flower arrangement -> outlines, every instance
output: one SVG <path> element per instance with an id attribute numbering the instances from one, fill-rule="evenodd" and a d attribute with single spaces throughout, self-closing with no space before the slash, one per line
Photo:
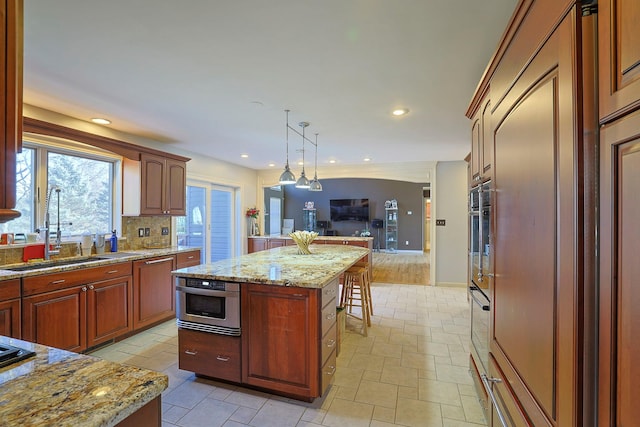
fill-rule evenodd
<path id="1" fill-rule="evenodd" d="M 246 212 L 246 217 L 257 218 L 259 214 L 260 211 L 256 208 L 248 208 Z"/>

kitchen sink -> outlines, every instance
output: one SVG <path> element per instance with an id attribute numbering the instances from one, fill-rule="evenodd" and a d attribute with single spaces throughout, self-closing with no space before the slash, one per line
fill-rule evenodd
<path id="1" fill-rule="evenodd" d="M 101 259 L 96 257 L 81 257 L 83 258 L 78 258 L 58 260 L 46 261 L 39 262 L 13 267 L 0 267 L 0 269 L 11 271 L 28 271 L 40 269 L 71 265 L 82 263 L 101 261 Z"/>
<path id="2" fill-rule="evenodd" d="M 139 255 L 139 254 L 127 252 L 110 252 L 112 253 L 107 253 L 101 254 L 96 256 L 96 258 L 105 259 L 110 259 L 126 257 L 134 256 Z"/>

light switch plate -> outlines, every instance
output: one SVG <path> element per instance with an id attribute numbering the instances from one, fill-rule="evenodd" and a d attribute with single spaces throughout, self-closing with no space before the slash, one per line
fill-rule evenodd
<path id="1" fill-rule="evenodd" d="M 145 232 L 144 228 L 139 228 L 138 231 L 138 236 L 140 237 L 144 237 Z"/>
<path id="2" fill-rule="evenodd" d="M 446 220 L 444 219 L 436 219 L 436 226 L 445 226 L 446 224 Z"/>
<path id="3" fill-rule="evenodd" d="M 162 227 L 161 231 L 161 235 L 165 236 L 168 235 L 169 235 L 169 228 L 167 227 Z"/>

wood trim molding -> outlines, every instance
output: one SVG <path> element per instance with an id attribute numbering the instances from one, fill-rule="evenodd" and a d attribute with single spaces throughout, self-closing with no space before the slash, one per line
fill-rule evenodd
<path id="1" fill-rule="evenodd" d="M 48 122 L 28 117 L 24 117 L 23 128 L 23 132 L 52 136 L 72 140 L 113 152 L 131 160 L 140 161 L 142 153 L 151 154 L 186 162 L 190 160 L 189 158 L 133 144 L 123 141 L 90 133 Z"/>

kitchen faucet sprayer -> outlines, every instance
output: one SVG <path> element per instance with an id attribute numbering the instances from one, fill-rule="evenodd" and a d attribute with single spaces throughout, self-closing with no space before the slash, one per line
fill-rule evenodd
<path id="1" fill-rule="evenodd" d="M 49 260 L 51 254 L 59 254 L 61 245 L 60 215 L 60 194 L 61 190 L 59 186 L 55 185 L 52 185 L 45 200 L 45 222 L 44 227 L 45 235 L 44 258 L 45 260 Z M 53 191 L 57 192 L 57 212 L 58 218 L 57 225 L 56 250 L 50 250 L 49 244 L 50 236 L 50 204 Z"/>

